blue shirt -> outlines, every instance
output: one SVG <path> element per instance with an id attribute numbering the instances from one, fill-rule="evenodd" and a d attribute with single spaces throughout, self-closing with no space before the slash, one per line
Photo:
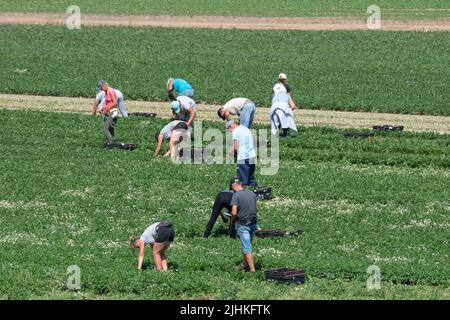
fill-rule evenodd
<path id="1" fill-rule="evenodd" d="M 254 158 L 256 157 L 256 153 L 254 147 L 253 136 L 251 130 L 241 125 L 240 125 L 234 129 L 232 133 L 232 137 L 233 141 L 237 140 L 238 143 L 237 160 L 242 160 Z"/>
<path id="2" fill-rule="evenodd" d="M 191 89 L 193 89 L 191 85 L 185 80 L 177 78 L 179 79 L 173 79 L 173 90 L 179 93 L 181 93 L 186 90 Z"/>

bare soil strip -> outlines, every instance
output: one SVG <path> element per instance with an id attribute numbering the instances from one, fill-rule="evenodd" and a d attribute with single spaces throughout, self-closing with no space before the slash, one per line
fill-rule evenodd
<path id="1" fill-rule="evenodd" d="M 209 28 L 266 30 L 272 29 L 295 30 L 368 30 L 366 18 L 338 17 L 254 17 L 220 16 L 112 16 L 89 14 L 81 14 L 81 24 L 87 26 L 95 26 L 166 27 L 191 28 Z M 407 31 L 422 31 L 426 32 L 437 31 L 450 31 L 450 19 L 430 20 L 387 20 L 381 19 L 381 30 L 392 31 L 402 30 Z M 13 24 L 40 25 L 55 24 L 57 25 L 66 24 L 69 14 L 42 13 L 3 13 L 0 13 L 0 24 Z"/>
<path id="2" fill-rule="evenodd" d="M 371 128 L 375 125 L 405 125 L 405 131 L 417 131 L 450 134 L 450 117 L 438 116 L 410 115 L 379 113 L 355 112 L 327 111 L 319 110 L 297 109 L 295 112 L 295 120 L 298 126 L 327 126 L 339 128 Z M 23 95 L 0 94 L 0 108 L 7 109 L 16 109 L 40 111 L 65 112 L 90 113 L 94 99 L 84 98 L 56 97 Z M 171 118 L 170 102 L 129 101 L 128 99 L 125 103 L 128 112 L 155 112 L 160 118 Z M 219 106 L 199 104 L 197 109 L 198 119 L 202 120 L 219 121 L 217 114 L 217 110 Z M 269 124 L 268 108 L 258 108 L 255 117 L 255 122 Z"/>

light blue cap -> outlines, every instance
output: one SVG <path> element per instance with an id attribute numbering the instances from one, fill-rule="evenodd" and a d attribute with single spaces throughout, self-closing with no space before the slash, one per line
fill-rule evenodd
<path id="1" fill-rule="evenodd" d="M 173 112 L 178 113 L 179 113 L 181 109 L 180 106 L 180 102 L 178 101 L 173 101 L 172 104 L 172 108 Z"/>
<path id="2" fill-rule="evenodd" d="M 100 90 L 103 85 L 103 84 L 108 83 L 104 80 L 99 80 L 97 84 L 97 92 L 100 91 Z"/>

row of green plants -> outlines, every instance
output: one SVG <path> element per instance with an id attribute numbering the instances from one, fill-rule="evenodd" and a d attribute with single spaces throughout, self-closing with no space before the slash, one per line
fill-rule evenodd
<path id="1" fill-rule="evenodd" d="M 348 147 L 356 156 L 368 148 L 367 141 L 344 141 L 340 129 L 302 128 L 299 139 L 281 143 L 281 167 L 276 176 L 257 176 L 260 185 L 273 187 L 275 199 L 260 204 L 260 227 L 287 229 L 302 227 L 305 231 L 302 236 L 277 239 L 255 239 L 254 246 L 258 271 L 255 276 L 235 272 L 235 267 L 241 258 L 240 243 L 226 237 L 226 225 L 219 220 L 209 240 L 201 239 L 209 215 L 214 197 L 235 173 L 234 165 L 175 165 L 165 159 L 152 159 L 153 133 L 166 122 L 160 119 L 132 118 L 118 121 L 117 134 L 120 141 L 136 143 L 139 147 L 135 151 L 104 150 L 99 147 L 103 141 L 100 116 L 0 110 L 0 172 L 0 212 L 0 272 L 0 298 L 58 297 L 78 297 L 66 288 L 68 265 L 79 265 L 81 272 L 82 294 L 92 297 L 136 297 L 154 299 L 198 298 L 205 297 L 225 299 L 248 298 L 303 298 L 307 297 L 382 298 L 387 294 L 408 297 L 403 286 L 434 288 L 425 298 L 445 297 L 448 286 L 448 216 L 449 182 L 448 167 L 429 163 L 415 167 L 406 162 L 388 166 L 367 162 L 353 164 L 341 159 L 314 157 L 314 150 L 329 149 L 330 155 Z M 165 274 L 152 272 L 150 254 L 146 259 L 147 270 L 136 271 L 136 259 L 128 248 L 128 236 L 140 234 L 149 223 L 170 218 L 176 227 L 176 239 L 168 253 L 171 272 Z M 400 147 L 391 145 L 395 140 L 404 141 L 406 150 L 421 150 L 428 145 L 430 152 L 421 156 L 431 159 L 449 149 L 440 135 L 403 133 L 385 137 L 377 142 L 401 157 Z M 305 287 L 265 283 L 263 271 L 271 267 L 304 267 L 309 277 Z M 366 290 L 367 268 L 376 264 L 381 270 L 383 291 Z M 223 128 L 221 124 L 205 123 L 205 127 Z"/>
<path id="2" fill-rule="evenodd" d="M 168 1 L 146 0 L 130 0 L 126 2 L 115 0 L 110 0 L 107 6 L 93 0 L 80 0 L 76 1 L 60 0 L 56 1 L 36 0 L 15 1 L 11 0 L 5 0 L 0 3 L 0 11 L 31 12 L 65 12 L 67 7 L 71 5 L 78 5 L 83 13 L 111 14 L 122 15 L 189 15 L 264 16 L 286 16 L 290 17 L 303 16 L 347 16 L 368 17 L 367 8 L 374 3 L 368 0 L 329 2 L 309 0 L 285 0 L 281 4 L 267 0 L 251 0 L 245 1 L 225 0 L 218 2 L 213 2 L 206 0 L 190 0 L 186 1 L 176 0 Z M 387 18 L 432 19 L 448 17 L 448 3 L 444 0 L 433 0 L 425 3 L 418 0 L 405 2 L 401 0 L 387 1 L 379 0 L 376 4 L 381 8 L 382 16 Z M 428 10 L 432 8 L 437 10 Z"/>

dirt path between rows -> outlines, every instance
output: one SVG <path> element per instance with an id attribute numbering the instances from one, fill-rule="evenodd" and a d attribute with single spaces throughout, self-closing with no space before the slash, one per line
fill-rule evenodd
<path id="1" fill-rule="evenodd" d="M 348 17 L 254 17 L 220 16 L 112 16 L 89 14 L 81 14 L 81 25 L 90 26 L 128 26 L 139 27 L 139 26 L 158 27 L 203 28 L 248 29 L 262 30 L 273 29 L 300 30 L 368 30 L 366 18 Z M 450 19 L 428 20 L 387 20 L 381 19 L 381 30 L 392 31 L 396 30 L 413 31 L 450 31 Z M 6 13 L 4 12 L 0 14 L 0 24 L 24 24 L 28 25 L 65 24 L 69 18 L 69 14 L 43 13 Z"/>
<path id="2" fill-rule="evenodd" d="M 299 109 L 295 111 L 295 120 L 298 126 L 329 126 L 339 128 L 370 128 L 374 125 L 382 125 L 386 124 L 397 125 L 405 125 L 405 131 L 418 131 L 450 134 L 450 117 L 438 116 L 408 115 L 380 113 L 350 112 Z M 84 98 L 56 97 L 22 95 L 0 94 L 0 108 L 5 109 L 16 109 L 40 111 L 67 112 L 90 113 L 94 99 Z M 128 112 L 155 112 L 160 118 L 171 118 L 171 112 L 170 104 L 166 102 L 126 101 L 125 104 Z M 197 108 L 197 118 L 203 120 L 219 121 L 217 114 L 218 105 L 209 105 L 199 104 Z M 255 122 L 269 124 L 268 112 L 269 108 L 258 108 L 255 117 Z"/>

